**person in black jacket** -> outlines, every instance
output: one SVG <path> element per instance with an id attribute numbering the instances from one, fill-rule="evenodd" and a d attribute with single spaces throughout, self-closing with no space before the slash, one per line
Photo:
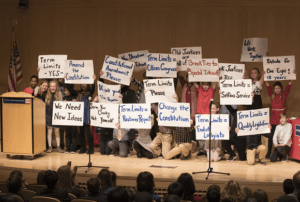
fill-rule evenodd
<path id="1" fill-rule="evenodd" d="M 80 199 L 84 199 L 91 200 L 99 202 L 105 202 L 107 201 L 106 196 L 104 193 L 100 192 L 100 182 L 99 178 L 95 177 L 94 178 L 90 178 L 87 182 L 87 188 L 89 192 L 87 196 L 80 197 Z"/>

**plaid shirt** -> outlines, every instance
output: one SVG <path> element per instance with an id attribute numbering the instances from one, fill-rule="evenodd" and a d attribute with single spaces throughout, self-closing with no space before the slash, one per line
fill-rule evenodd
<path id="1" fill-rule="evenodd" d="M 167 133 L 172 134 L 172 129 L 170 127 L 160 126 L 159 127 L 159 132 L 163 133 Z M 157 116 L 158 116 L 158 104 L 156 103 L 152 103 L 151 106 L 151 110 L 152 108 Z"/>
<path id="2" fill-rule="evenodd" d="M 141 96 L 141 94 L 144 90 L 144 85 L 143 81 L 139 81 L 133 77 L 132 76 L 132 80 L 133 84 L 137 86 L 138 88 L 138 90 L 136 94 L 137 100 L 138 104 Z"/>
<path id="3" fill-rule="evenodd" d="M 177 145 L 179 145 L 183 143 L 190 143 L 191 141 L 191 137 L 190 133 L 192 129 L 192 127 L 175 127 L 173 128 L 176 141 Z"/>

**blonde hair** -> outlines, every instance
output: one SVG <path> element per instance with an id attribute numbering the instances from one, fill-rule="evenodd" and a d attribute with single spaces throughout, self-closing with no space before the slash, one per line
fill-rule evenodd
<path id="1" fill-rule="evenodd" d="M 279 119 L 281 119 L 283 117 L 287 118 L 287 114 L 286 113 L 282 113 L 279 115 Z"/>
<path id="2" fill-rule="evenodd" d="M 231 201 L 242 202 L 244 198 L 244 195 L 242 191 L 241 190 L 240 186 L 238 182 L 234 180 L 231 180 L 226 183 L 221 195 L 223 200 L 223 198 L 229 198 Z"/>
<path id="3" fill-rule="evenodd" d="M 57 187 L 65 190 L 70 191 L 72 188 L 72 172 L 70 168 L 70 166 L 66 165 L 65 166 L 61 166 L 58 170 L 57 175 L 58 173 L 58 180 Z"/>
<path id="4" fill-rule="evenodd" d="M 47 91 L 43 92 L 42 91 L 41 87 L 39 87 L 38 94 L 39 95 L 43 95 L 43 93 L 47 93 Z M 49 82 L 47 80 L 43 79 L 40 85 L 41 86 L 45 83 L 47 83 L 48 84 L 48 88 L 49 88 Z"/>
<path id="5" fill-rule="evenodd" d="M 276 94 L 274 90 L 275 87 L 278 86 L 281 88 L 281 91 L 279 95 L 280 95 L 280 98 L 278 99 L 281 99 L 282 91 L 283 91 L 283 87 L 280 81 L 279 83 L 278 80 L 273 86 L 273 93 L 271 97 L 271 101 L 272 100 L 275 98 Z"/>
<path id="6" fill-rule="evenodd" d="M 219 109 L 216 113 L 217 114 L 221 113 L 220 112 L 220 107 L 218 103 L 216 102 L 212 102 L 212 105 L 215 105 L 217 109 Z"/>
<path id="7" fill-rule="evenodd" d="M 56 101 L 60 101 L 62 99 L 61 96 L 61 92 L 60 92 L 57 80 L 53 80 L 49 82 L 49 86 L 47 92 L 45 100 L 45 103 L 48 105 L 50 105 L 52 101 L 52 94 L 50 88 L 51 83 L 55 83 L 56 85 L 56 90 L 54 94 L 55 100 Z"/>

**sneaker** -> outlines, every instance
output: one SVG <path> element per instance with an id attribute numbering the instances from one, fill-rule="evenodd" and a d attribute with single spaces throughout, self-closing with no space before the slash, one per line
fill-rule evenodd
<path id="1" fill-rule="evenodd" d="M 235 156 L 230 156 L 227 161 L 233 161 L 237 158 L 236 154 Z"/>
<path id="2" fill-rule="evenodd" d="M 83 154 L 87 152 L 85 150 L 81 150 L 77 153 L 79 154 Z"/>
<path id="3" fill-rule="evenodd" d="M 69 154 L 70 152 L 67 150 L 66 149 L 65 154 Z"/>
<path id="4" fill-rule="evenodd" d="M 73 154 L 77 153 L 74 151 L 69 152 L 72 154 Z"/>
<path id="5" fill-rule="evenodd" d="M 287 162 L 288 160 L 288 156 L 284 157 L 282 157 L 282 162 Z"/>
<path id="6" fill-rule="evenodd" d="M 206 154 L 207 153 L 203 151 L 199 151 L 201 152 L 197 153 L 197 156 L 201 156 Z"/>
<path id="7" fill-rule="evenodd" d="M 164 158 L 162 154 L 161 154 L 156 158 Z"/>
<path id="8" fill-rule="evenodd" d="M 48 153 L 51 153 L 52 151 L 52 147 L 47 147 L 49 148 L 45 151 Z"/>
<path id="9" fill-rule="evenodd" d="M 64 149 L 63 151 L 60 147 L 57 147 L 57 151 L 60 153 L 64 153 Z"/>

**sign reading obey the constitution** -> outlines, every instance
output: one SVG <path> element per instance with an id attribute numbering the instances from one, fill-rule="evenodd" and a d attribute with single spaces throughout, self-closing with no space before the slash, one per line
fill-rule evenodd
<path id="1" fill-rule="evenodd" d="M 119 85 L 109 85 L 104 83 L 100 81 L 97 82 L 98 90 L 99 102 L 102 103 L 118 104 L 122 102 L 122 98 L 120 98 L 121 88 L 121 86 Z"/>
<path id="2" fill-rule="evenodd" d="M 188 103 L 178 103 L 164 102 L 160 102 L 158 105 L 158 125 L 160 126 L 164 126 L 183 127 L 189 127 L 191 126 L 190 119 L 190 104 Z"/>
<path id="3" fill-rule="evenodd" d="M 214 58 L 215 59 L 189 59 L 188 62 L 188 68 L 190 68 L 190 70 L 188 73 L 190 82 L 204 81 L 211 82 L 219 82 L 218 69 L 218 59 Z"/>
<path id="4" fill-rule="evenodd" d="M 241 104 L 250 105 L 252 104 L 252 94 L 251 96 L 252 90 L 252 80 L 250 79 L 243 79 L 239 80 L 226 80 L 220 81 L 220 92 L 221 90 L 220 99 L 220 104 L 223 105 Z"/>
<path id="5" fill-rule="evenodd" d="M 38 57 L 38 61 L 39 73 L 38 77 L 41 78 L 64 78 L 65 68 L 65 62 L 67 59 L 67 55 L 41 55 Z"/>
<path id="6" fill-rule="evenodd" d="M 92 84 L 94 83 L 93 74 L 94 76 L 94 71 L 93 60 L 66 60 L 65 63 L 65 72 L 66 74 L 65 83 L 74 84 Z"/>
<path id="7" fill-rule="evenodd" d="M 263 65 L 265 73 L 264 76 L 264 80 L 296 80 L 296 74 L 292 73 L 295 69 L 295 56 L 279 56 L 275 57 L 263 57 Z"/>
<path id="8" fill-rule="evenodd" d="M 262 62 L 263 60 L 263 56 L 266 56 L 268 51 L 268 39 L 266 38 L 246 38 L 245 40 L 244 38 L 242 49 L 241 62 Z"/>
<path id="9" fill-rule="evenodd" d="M 121 128 L 125 128 L 142 129 L 151 129 L 151 109 L 150 104 L 120 104 L 120 122 Z"/>
<path id="10" fill-rule="evenodd" d="M 223 115 L 217 114 L 212 114 L 211 117 L 212 117 L 211 126 L 211 140 L 229 140 L 229 128 L 228 130 L 229 124 L 229 115 L 227 114 L 221 114 Z M 209 127 L 210 115 L 207 115 L 197 114 L 195 118 L 196 122 L 196 139 L 199 140 L 209 140 Z"/>
<path id="11" fill-rule="evenodd" d="M 78 126 L 83 126 L 83 120 L 84 106 L 84 102 L 69 102 L 59 101 L 55 101 L 54 100 L 53 105 L 52 124 L 55 125 Z"/>
<path id="12" fill-rule="evenodd" d="M 165 54 L 149 53 L 147 56 L 147 67 L 146 76 L 149 77 L 173 77 L 173 78 L 177 77 L 176 64 L 176 55 L 169 54 Z"/>
<path id="13" fill-rule="evenodd" d="M 90 106 L 90 125 L 98 127 L 111 128 L 117 128 L 115 124 L 118 123 L 118 109 L 119 105 L 118 104 L 114 104 L 98 103 L 92 102 Z"/>
<path id="14" fill-rule="evenodd" d="M 198 59 L 202 59 L 202 48 L 200 47 L 181 47 L 179 48 L 171 48 L 171 52 L 173 55 L 177 55 L 177 65 L 178 71 L 186 71 L 188 67 L 187 63 L 189 59 L 193 59 L 191 58 Z"/>
<path id="15" fill-rule="evenodd" d="M 239 136 L 262 134 L 270 133 L 270 130 L 268 126 L 270 122 L 269 121 L 269 108 L 262 108 L 264 109 L 250 110 L 238 111 L 237 114 L 237 126 L 239 130 L 238 135 Z"/>
<path id="16" fill-rule="evenodd" d="M 224 63 L 220 63 L 218 64 L 220 73 L 219 76 L 219 80 L 234 80 L 243 79 L 245 69 L 245 65 L 243 64 L 234 64 Z"/>
<path id="17" fill-rule="evenodd" d="M 143 80 L 144 84 L 144 88 L 146 92 L 145 94 L 146 102 L 147 103 L 155 103 L 163 101 L 176 102 L 176 100 L 173 96 L 175 93 L 174 87 L 174 83 L 173 79 L 151 79 L 149 80 Z"/>
<path id="18" fill-rule="evenodd" d="M 118 56 L 120 59 L 132 62 L 136 63 L 135 64 L 134 72 L 135 71 L 144 71 L 146 66 L 147 66 L 147 60 L 148 50 L 144 50 L 142 51 L 138 51 L 126 53 L 120 54 Z"/>
<path id="19" fill-rule="evenodd" d="M 123 84 L 129 86 L 130 82 L 130 78 L 132 75 L 134 67 L 134 62 L 130 62 L 125 60 L 120 59 L 109 56 L 106 56 L 104 61 L 102 69 L 103 73 L 100 77 L 104 79 L 107 79 L 113 81 L 113 82 Z"/>

